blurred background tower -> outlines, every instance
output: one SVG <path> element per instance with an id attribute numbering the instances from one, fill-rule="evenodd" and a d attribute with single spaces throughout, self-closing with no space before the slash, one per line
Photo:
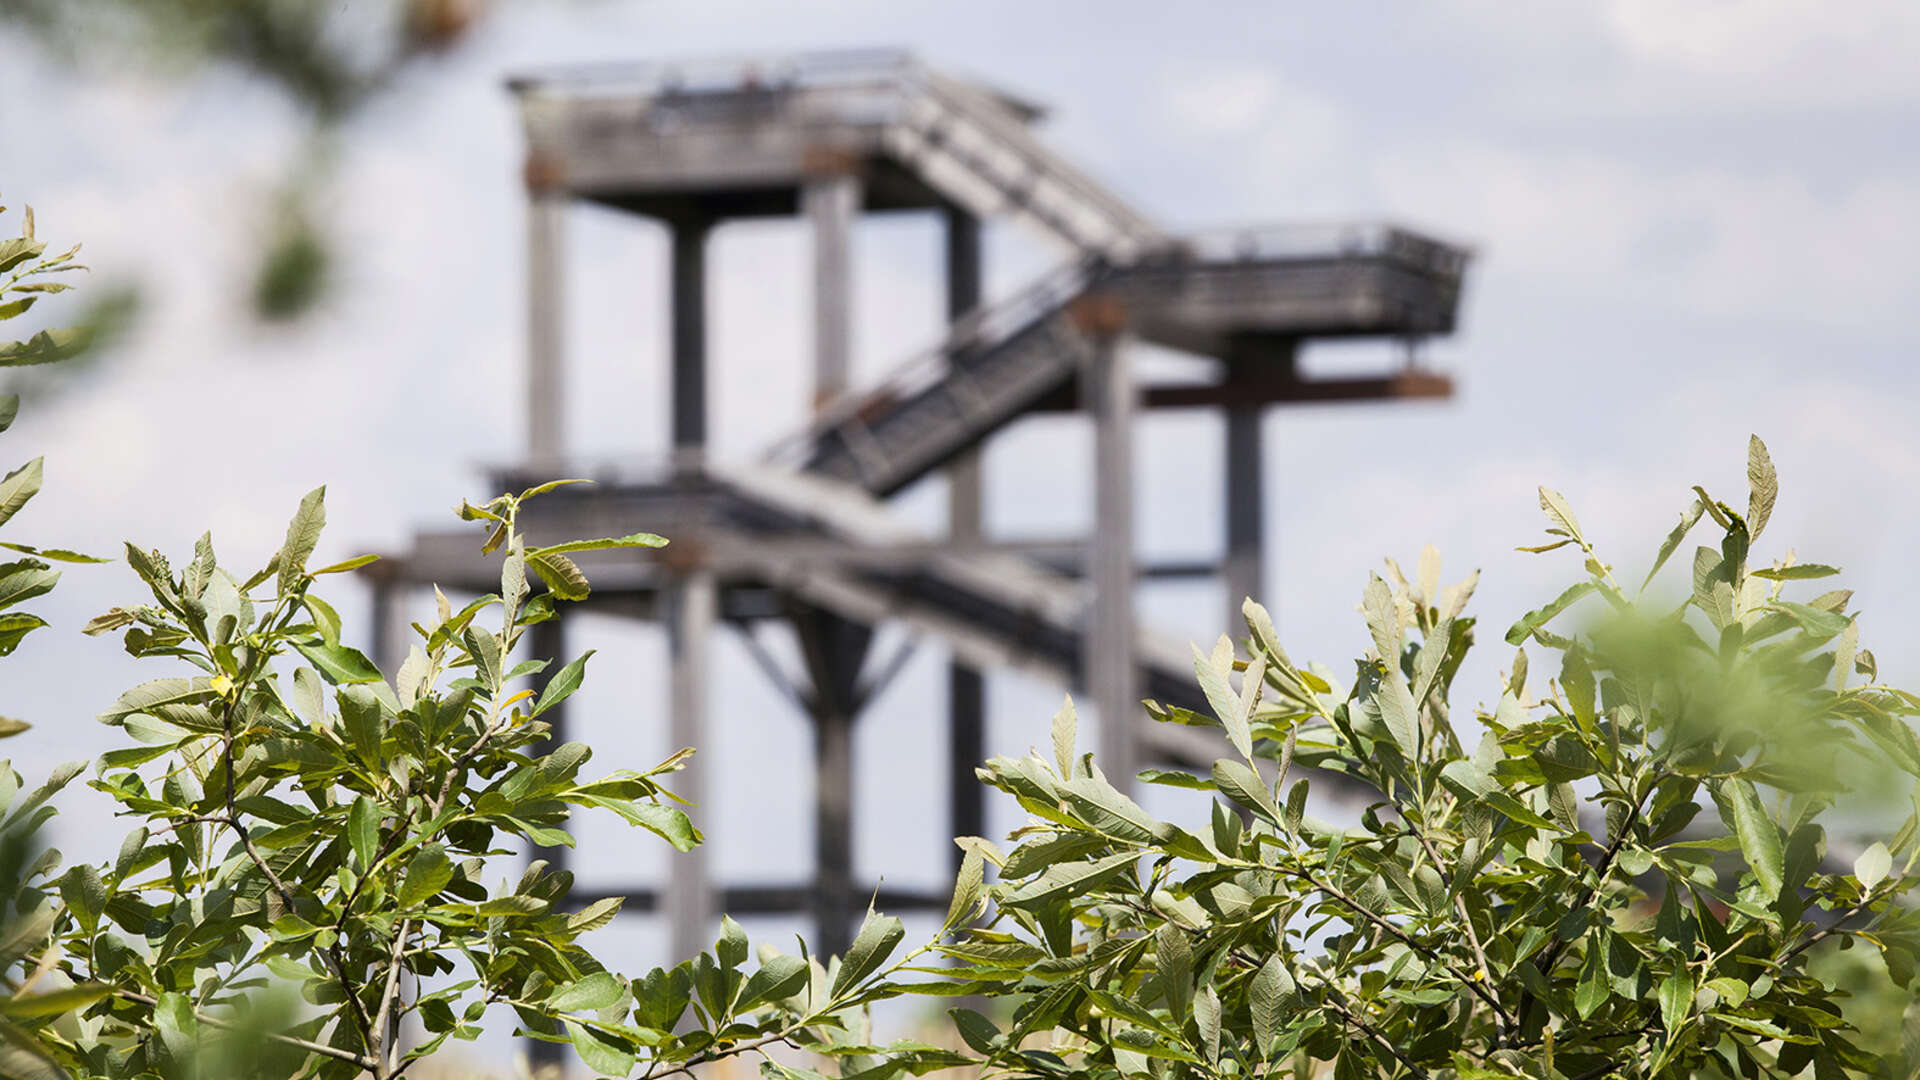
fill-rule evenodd
<path id="1" fill-rule="evenodd" d="M 972 767 L 985 756 L 982 671 L 1020 667 L 1083 692 L 1100 718 L 1099 763 L 1120 788 L 1146 763 L 1207 768 L 1215 754 L 1211 737 L 1141 715 L 1142 696 L 1203 711 L 1188 649 L 1137 628 L 1132 599 L 1139 576 L 1221 576 L 1232 605 L 1222 628 L 1237 626 L 1239 598 L 1262 595 L 1261 415 L 1268 404 L 1447 397 L 1452 382 L 1416 366 L 1414 342 L 1452 329 L 1468 253 L 1401 227 L 1351 224 L 1170 236 L 1035 138 L 1037 106 L 887 51 L 737 61 L 584 68 L 514 78 L 527 139 L 529 349 L 526 460 L 493 478 L 505 490 L 561 475 L 595 477 L 598 485 L 561 489 L 528 509 L 529 543 L 652 530 L 673 539 L 662 551 L 588 553 L 579 560 L 595 585 L 588 609 L 663 622 L 671 645 L 671 744 L 703 745 L 709 637 L 730 626 L 806 714 L 815 737 L 814 873 L 808 882 L 725 886 L 710 881 L 698 853 L 676 861 L 672 883 L 618 888 L 629 910 L 667 912 L 675 956 L 706 946 L 716 913 L 810 913 L 817 953 L 841 952 L 872 887 L 853 878 L 853 725 L 906 655 L 873 656 L 874 628 L 893 620 L 949 647 L 949 835 L 983 834 L 984 812 Z M 646 470 L 568 460 L 564 399 L 569 373 L 563 324 L 565 207 L 578 199 L 657 219 L 671 231 L 671 462 Z M 710 231 L 727 219 L 798 215 L 813 233 L 813 420 L 748 463 L 708 458 L 706 254 Z M 861 213 L 936 213 L 944 221 L 948 336 L 872 387 L 851 387 L 851 229 Z M 1213 408 L 1225 414 L 1226 547 L 1217 563 L 1136 566 L 1132 536 L 1134 424 L 1141 409 Z M 1082 411 L 1094 427 L 1094 529 L 1083 545 L 991 541 L 983 532 L 979 446 L 1024 415 Z M 409 552 L 369 566 L 383 662 L 406 647 L 397 610 L 404 589 L 425 583 L 489 593 L 495 573 L 464 531 L 419 533 Z M 980 226 L 988 217 L 1007 217 L 1059 244 L 1067 254 L 1058 268 L 1007 296 L 983 304 Z M 1360 336 L 1407 341 L 1405 366 L 1369 378 L 1307 379 L 1296 362 L 1306 341 Z M 949 477 L 949 529 L 932 537 L 901 524 L 885 500 L 941 470 Z M 1151 384 L 1134 374 L 1128 344 L 1137 339 L 1210 360 L 1210 380 Z M 756 626 L 784 621 L 799 641 L 804 671 L 789 675 L 756 643 Z M 882 909 L 944 908 L 947 896 L 879 889 Z M 706 790 L 698 756 L 674 787 L 697 804 Z M 541 624 L 541 654 L 564 652 L 564 622 Z M 575 890 L 582 905 L 610 893 Z"/>

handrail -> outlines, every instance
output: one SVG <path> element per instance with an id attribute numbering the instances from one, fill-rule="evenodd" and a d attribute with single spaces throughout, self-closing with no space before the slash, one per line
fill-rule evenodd
<path id="1" fill-rule="evenodd" d="M 756 59 L 739 57 L 577 67 L 517 75 L 508 82 L 519 93 L 536 97 L 545 89 L 595 100 L 642 97 L 652 106 L 690 107 L 703 98 L 718 110 L 733 96 L 763 108 L 768 101 L 793 100 L 799 94 L 824 115 L 861 113 L 863 104 L 903 105 L 919 94 L 940 110 L 980 127 L 1030 169 L 1045 176 L 1106 219 L 1123 236 L 1145 247 L 1154 247 L 1164 236 L 1145 216 L 1047 148 L 1012 109 L 994 99 L 990 92 L 931 68 L 901 50 L 863 50 Z M 741 114 L 757 123 L 762 115 L 756 110 Z M 911 116 L 911 108 L 902 108 L 898 115 Z M 1020 178 L 1003 176 L 1000 183 Z"/>
<path id="2" fill-rule="evenodd" d="M 880 382 L 860 392 L 844 395 L 814 416 L 806 426 L 774 443 L 762 456 L 762 461 L 799 468 L 804 464 L 806 451 L 820 436 L 869 410 L 874 405 L 900 400 L 941 379 L 954 356 L 1000 342 L 1084 292 L 1101 271 L 1105 263 L 1095 256 L 1082 256 L 1055 267 L 1001 301 L 981 306 L 955 322 L 946 337 L 893 368 Z"/>
<path id="3" fill-rule="evenodd" d="M 1218 262 L 1337 257 L 1382 257 L 1395 259 L 1446 277 L 1460 275 L 1471 256 L 1470 248 L 1436 239 L 1429 235 L 1389 222 L 1351 222 L 1293 223 L 1208 230 L 1179 236 L 1175 244 L 1182 255 Z"/>
<path id="4" fill-rule="evenodd" d="M 853 49 L 801 53 L 769 57 L 735 56 L 711 56 L 672 60 L 591 64 L 529 70 L 508 77 L 508 86 L 519 92 L 544 88 L 613 93 L 720 90 L 754 87 L 818 86 L 891 75 L 919 66 L 912 53 L 901 49 Z"/>
<path id="5" fill-rule="evenodd" d="M 967 84 L 924 66 L 915 65 L 905 76 L 911 78 L 942 107 L 963 114 L 969 120 L 986 128 L 1004 145 L 1014 150 L 1028 165 L 1040 168 L 1082 200 L 1094 204 L 1128 236 L 1148 244 L 1163 239 L 1163 233 L 1139 212 L 1044 146 L 1028 128 L 999 107 L 983 107 L 982 94 Z"/>

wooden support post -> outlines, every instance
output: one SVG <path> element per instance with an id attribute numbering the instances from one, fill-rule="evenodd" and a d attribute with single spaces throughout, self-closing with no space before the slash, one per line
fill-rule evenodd
<path id="1" fill-rule="evenodd" d="M 665 606 L 670 654 L 669 751 L 687 747 L 709 750 L 706 735 L 709 645 L 718 606 L 717 584 L 713 570 L 702 567 L 680 573 L 668 587 Z M 670 924 L 671 957 L 692 957 L 709 946 L 714 907 L 705 845 L 673 856 L 664 901 Z M 697 752 L 670 781 L 674 792 L 690 802 L 711 822 L 703 755 Z"/>
<path id="2" fill-rule="evenodd" d="M 564 617 L 557 615 L 550 619 L 533 625 L 528 631 L 528 642 L 533 656 L 551 661 L 546 671 L 534 680 L 536 697 L 553 673 L 557 673 L 566 661 Z M 534 751 L 538 753 L 547 753 L 568 740 L 567 704 L 563 702 L 544 713 L 542 719 L 550 725 L 550 735 Z M 558 1065 L 563 1069 L 570 1056 L 568 1046 L 530 1039 L 529 1056 L 535 1066 Z M 530 860 L 546 860 L 550 871 L 568 870 L 569 848 L 557 846 L 533 848 L 529 853 Z"/>
<path id="3" fill-rule="evenodd" d="M 413 639 L 404 604 L 407 594 L 407 582 L 380 578 L 370 588 L 370 607 L 371 651 L 374 662 L 389 679 L 393 678 L 406 658 Z"/>
<path id="4" fill-rule="evenodd" d="M 949 830 L 953 836 L 985 835 L 984 787 L 973 772 L 985 757 L 984 676 L 978 669 L 956 661 L 949 664 Z M 951 324 L 978 307 L 982 293 L 981 231 L 979 219 L 965 210 L 950 206 L 945 210 L 947 315 Z M 983 544 L 983 480 L 979 450 L 973 448 L 958 456 L 948 468 L 950 539 L 957 546 Z M 956 870 L 965 855 L 956 845 L 951 854 Z"/>
<path id="5" fill-rule="evenodd" d="M 529 192 L 527 272 L 528 304 L 528 357 L 526 395 L 527 421 L 526 432 L 528 461 L 535 466 L 556 466 L 563 456 L 565 415 L 564 308 L 565 221 L 568 198 L 562 190 L 536 189 Z"/>
<path id="6" fill-rule="evenodd" d="M 816 775 L 815 848 L 816 874 L 812 910 L 815 927 L 815 949 L 820 956 L 843 955 L 851 940 L 853 913 L 857 906 L 853 877 L 853 754 L 854 720 L 848 711 L 829 708 L 818 711 L 814 717 Z"/>
<path id="7" fill-rule="evenodd" d="M 849 171 L 823 174 L 805 181 L 801 195 L 802 209 L 813 231 L 814 307 L 815 409 L 822 409 L 847 391 L 850 384 L 852 328 L 852 227 L 861 204 L 861 181 Z"/>
<path id="8" fill-rule="evenodd" d="M 861 905 L 855 890 L 853 814 L 854 775 L 853 746 L 859 675 L 872 639 L 871 628 L 819 609 L 795 604 L 789 609 L 812 685 L 807 704 L 815 735 L 815 879 L 811 906 L 815 927 L 814 952 L 823 957 L 843 953 L 853 936 L 856 915 Z"/>
<path id="9" fill-rule="evenodd" d="M 1094 591 L 1085 632 L 1086 676 L 1099 718 L 1098 763 L 1112 784 L 1124 793 L 1131 789 L 1138 767 L 1135 730 L 1140 718 L 1140 679 L 1135 657 L 1133 513 L 1133 427 L 1137 402 L 1129 354 L 1118 334 L 1103 334 L 1083 378 L 1094 423 L 1095 520 L 1092 528 L 1089 583 Z"/>
<path id="10" fill-rule="evenodd" d="M 1236 640 L 1243 635 L 1244 623 L 1241 613 L 1243 601 L 1250 597 L 1264 604 L 1268 602 L 1263 579 L 1263 543 L 1264 537 L 1262 407 L 1257 404 L 1233 404 L 1225 407 L 1224 488 L 1225 547 L 1221 573 L 1226 594 L 1225 631 Z"/>
<path id="11" fill-rule="evenodd" d="M 706 220 L 688 219 L 671 222 L 671 430 L 675 463 L 684 468 L 698 468 L 707 441 L 706 300 L 705 289 L 706 247 L 711 225 Z"/>

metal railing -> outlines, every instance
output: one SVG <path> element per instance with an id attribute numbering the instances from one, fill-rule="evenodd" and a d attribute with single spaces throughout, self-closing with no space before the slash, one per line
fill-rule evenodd
<path id="1" fill-rule="evenodd" d="M 917 354 L 893 369 L 881 382 L 861 392 L 848 394 L 827 406 L 803 428 L 777 442 L 762 455 L 763 462 L 794 468 L 804 467 L 812 448 L 822 436 L 850 421 L 913 396 L 947 378 L 954 357 L 997 346 L 1085 292 L 1102 271 L 1104 264 L 1095 257 L 1080 257 L 1056 267 L 1003 300 L 977 308 L 953 324 L 950 333 L 936 345 Z"/>
<path id="2" fill-rule="evenodd" d="M 919 65 L 910 52 L 900 49 L 858 49 L 811 52 L 778 56 L 724 56 L 655 61 L 575 65 L 517 73 L 508 78 L 508 86 L 519 92 L 554 90 L 574 94 L 641 95 L 722 92 L 750 89 L 782 89 L 881 81 Z"/>
<path id="3" fill-rule="evenodd" d="M 1177 236 L 1172 250 L 1179 255 L 1214 262 L 1336 258 L 1388 258 L 1443 277 L 1459 277 L 1471 256 L 1470 248 L 1447 243 L 1399 225 L 1386 222 L 1331 222 L 1327 223 L 1296 223 L 1208 230 Z"/>
<path id="4" fill-rule="evenodd" d="M 976 169 L 989 184 L 1011 197 L 1020 194 L 1013 188 L 1043 177 L 1078 206 L 1105 221 L 1114 233 L 1143 248 L 1158 246 L 1163 234 L 1143 215 L 1035 139 L 1025 117 L 991 91 L 933 70 L 902 50 L 869 50 L 803 54 L 771 58 L 731 58 L 593 66 L 519 75 L 508 81 L 527 103 L 539 129 L 557 123 L 567 135 L 595 142 L 636 126 L 662 133 L 683 125 L 710 128 L 749 127 L 776 121 L 801 125 L 907 126 L 932 144 L 948 133 L 939 129 L 957 121 L 984 133 L 1011 169 Z"/>

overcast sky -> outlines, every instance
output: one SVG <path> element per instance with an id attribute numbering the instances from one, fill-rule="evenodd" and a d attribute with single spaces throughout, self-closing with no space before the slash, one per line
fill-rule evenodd
<path id="1" fill-rule="evenodd" d="M 1617 564 L 1641 568 L 1697 482 L 1742 505 L 1746 435 L 1760 432 L 1780 468 L 1782 500 L 1762 549 L 1843 565 L 1865 611 L 1863 640 L 1896 678 L 1920 676 L 1920 627 L 1894 614 L 1920 597 L 1916 562 L 1920 330 L 1920 8 L 1897 0 L 1832 5 L 1685 0 L 1306 6 L 1241 3 L 608 2 L 507 5 L 455 58 L 423 68 L 348 131 L 327 219 L 343 279 L 323 312 L 293 332 L 262 329 L 244 315 L 245 281 L 266 211 L 261 194 L 295 135 L 285 105 L 255 83 L 218 72 L 184 84 L 70 73 L 0 34 L 11 91 L 0 98 L 0 194 L 36 205 L 44 238 L 84 241 L 96 283 L 137 278 L 147 290 L 146 321 L 97 376 L 30 410 L 3 441 L 9 460 L 48 455 L 48 490 L 7 536 L 112 553 L 124 537 L 178 552 L 209 527 L 228 560 L 263 561 L 302 492 L 327 482 L 332 526 L 322 555 L 393 546 L 481 488 L 476 466 L 515 456 L 523 317 L 519 140 L 502 73 L 557 62 L 894 44 L 1049 105 L 1046 138 L 1169 228 L 1388 216 L 1470 243 L 1477 252 L 1458 334 L 1428 351 L 1461 388 L 1453 402 L 1278 409 L 1268 419 L 1269 597 L 1292 653 L 1341 666 L 1365 646 L 1355 604 L 1368 570 L 1437 543 L 1452 579 L 1481 567 L 1482 650 L 1457 689 L 1464 703 L 1484 699 L 1508 658 L 1499 632 L 1574 576 L 1574 560 L 1513 553 L 1539 534 L 1534 485 L 1561 489 Z M 663 238 L 654 226 L 583 208 L 573 218 L 570 400 L 581 454 L 654 454 L 665 447 Z M 802 419 L 809 386 L 805 237 L 794 222 L 728 226 L 715 239 L 712 329 L 714 428 L 722 455 L 745 460 Z M 719 795 L 704 811 L 723 876 L 766 881 L 804 874 L 805 729 L 726 640 L 709 753 Z M 932 646 L 862 725 L 862 807 L 860 866 L 895 883 L 944 888 L 947 862 L 935 749 L 943 740 L 943 656 Z M 135 596 L 130 572 L 79 567 L 39 608 L 56 621 L 9 660 L 5 710 L 40 725 L 7 748 L 29 775 L 108 745 L 93 716 L 124 684 L 163 673 L 75 633 L 84 618 Z M 942 313 L 935 223 L 905 217 L 862 224 L 857 243 L 857 373 L 870 381 L 934 337 Z M 1089 437 L 1079 421 L 1049 418 L 1013 428 L 988 453 L 989 527 L 998 538 L 1066 536 L 1086 525 Z M 1219 426 L 1215 417 L 1155 415 L 1141 438 L 1140 540 L 1146 556 L 1206 556 L 1219 546 Z M 657 636 L 590 621 L 576 640 L 602 649 L 580 698 L 584 733 L 609 769 L 663 756 L 665 685 Z M 999 677 L 991 689 L 995 752 L 1041 743 L 1059 688 Z M 1190 586 L 1146 590 L 1142 605 L 1164 633 L 1205 640 L 1217 632 L 1218 592 Z M 1003 295 L 1059 254 L 1006 226 L 989 231 L 990 294 Z M 589 821 L 582 856 L 658 869 L 656 848 Z M 1390 364 L 1387 348 L 1309 350 L 1310 368 Z M 904 514 L 937 526 L 941 495 L 934 484 L 906 495 Z M 656 939 L 633 925 L 636 958 Z"/>

